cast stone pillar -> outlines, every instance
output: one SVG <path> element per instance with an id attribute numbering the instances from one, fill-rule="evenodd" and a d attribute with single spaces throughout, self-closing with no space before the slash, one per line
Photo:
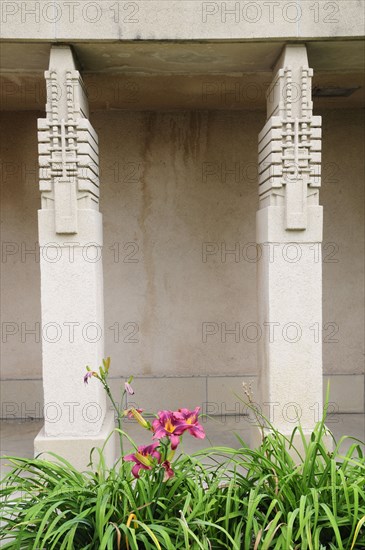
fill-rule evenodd
<path id="1" fill-rule="evenodd" d="M 101 253 L 102 247 L 102 216 L 99 211 L 98 138 L 88 119 L 88 105 L 86 93 L 70 46 L 56 46 L 51 47 L 49 70 L 45 74 L 47 85 L 46 117 L 38 120 L 41 208 L 38 213 L 40 246 L 43 384 L 44 388 L 44 427 L 35 439 L 35 453 L 51 451 L 61 455 L 80 468 L 86 467 L 92 446 L 101 447 L 114 427 L 113 416 L 106 412 L 106 401 L 101 385 L 95 380 L 85 386 L 83 379 L 86 364 L 95 369 L 100 365 L 104 356 L 103 285 Z M 106 449 L 108 463 L 114 461 L 113 437 Z"/>
<path id="2" fill-rule="evenodd" d="M 276 427 L 286 434 L 291 433 L 299 418 L 305 432 L 310 433 L 322 410 L 322 266 L 321 262 L 322 220 L 322 208 L 319 204 L 319 191 L 321 179 L 321 117 L 312 115 L 311 84 L 312 70 L 308 65 L 307 53 L 305 45 L 287 45 L 283 51 L 274 70 L 274 77 L 267 93 L 267 121 L 259 136 L 259 206 L 256 230 L 257 240 L 261 253 L 257 272 L 258 314 L 263 333 L 259 343 L 259 402 L 264 413 Z M 253 429 L 253 444 L 258 444 Z"/>

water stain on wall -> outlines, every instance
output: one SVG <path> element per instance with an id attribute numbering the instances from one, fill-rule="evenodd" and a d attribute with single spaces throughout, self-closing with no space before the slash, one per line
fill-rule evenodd
<path id="1" fill-rule="evenodd" d="M 154 322 L 156 317 L 156 295 L 155 276 L 154 253 L 153 254 L 154 244 L 150 237 L 150 232 L 148 226 L 148 218 L 151 212 L 153 200 L 152 195 L 152 187 L 150 173 L 153 166 L 152 159 L 152 148 L 156 126 L 156 113 L 151 112 L 145 117 L 144 139 L 142 143 L 141 155 L 143 168 L 140 179 L 141 185 L 141 204 L 139 218 L 139 222 L 142 238 L 143 261 L 146 277 L 146 286 L 145 305 L 142 319 L 140 325 L 141 338 L 144 339 L 143 352 L 143 374 L 147 375 L 151 373 L 151 367 L 152 341 L 148 344 L 148 339 L 152 340 Z"/>

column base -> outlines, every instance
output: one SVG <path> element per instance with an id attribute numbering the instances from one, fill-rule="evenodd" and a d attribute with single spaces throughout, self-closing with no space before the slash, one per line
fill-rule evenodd
<path id="1" fill-rule="evenodd" d="M 104 449 L 104 458 L 107 467 L 112 467 L 116 458 L 115 432 L 110 436 L 115 426 L 113 412 L 108 412 L 105 417 L 100 432 L 95 436 L 87 436 L 73 437 L 69 436 L 61 437 L 52 437 L 46 436 L 43 427 L 35 438 L 34 443 L 34 456 L 42 455 L 38 458 L 54 461 L 57 459 L 47 453 L 51 452 L 57 454 L 71 463 L 77 469 L 81 471 L 86 469 L 90 461 L 90 452 L 93 447 L 102 448 L 109 436 L 110 437 Z M 92 457 L 94 462 L 98 463 L 98 453 L 94 452 Z"/>
<path id="2" fill-rule="evenodd" d="M 291 439 L 292 431 L 286 433 L 282 432 L 285 437 L 292 440 L 292 446 L 289 450 L 289 442 L 285 445 L 288 450 L 290 455 L 295 461 L 299 460 L 298 452 L 303 458 L 305 454 L 303 441 L 300 433 L 296 432 L 293 438 Z M 253 449 L 260 447 L 262 440 L 262 433 L 261 429 L 257 426 L 251 426 L 250 433 L 250 448 Z M 333 450 L 333 439 L 331 435 L 327 432 L 322 436 L 322 440 L 329 453 Z M 311 437 L 312 431 L 304 431 L 304 436 L 307 442 L 309 442 Z M 264 436 L 268 435 L 273 432 L 269 429 L 264 429 Z"/>

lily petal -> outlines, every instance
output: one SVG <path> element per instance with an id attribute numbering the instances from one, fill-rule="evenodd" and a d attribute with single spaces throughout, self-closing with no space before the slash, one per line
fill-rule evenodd
<path id="1" fill-rule="evenodd" d="M 134 477 L 139 478 L 139 470 L 141 469 L 141 465 L 139 464 L 135 464 L 132 469 L 132 475 L 133 473 Z"/>
<path id="2" fill-rule="evenodd" d="M 172 434 L 170 438 L 171 442 L 171 449 L 174 450 L 175 450 L 180 442 L 180 437 L 176 435 Z"/>

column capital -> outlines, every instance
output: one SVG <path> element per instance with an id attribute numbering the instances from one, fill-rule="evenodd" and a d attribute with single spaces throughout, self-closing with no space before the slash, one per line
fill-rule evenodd
<path id="1" fill-rule="evenodd" d="M 273 80 L 267 92 L 267 121 L 259 136 L 259 184 L 260 210 L 258 216 L 258 236 L 264 241 L 273 239 L 278 242 L 297 241 L 306 242 L 322 240 L 322 210 L 319 204 L 319 189 L 321 182 L 321 117 L 313 115 L 313 105 L 311 97 L 313 71 L 308 65 L 308 59 L 305 45 L 286 45 L 275 66 Z"/>
<path id="2" fill-rule="evenodd" d="M 78 234 L 79 210 L 98 210 L 99 196 L 99 164 L 98 137 L 88 119 L 88 104 L 86 91 L 71 48 L 64 45 L 60 46 L 56 45 L 51 47 L 49 70 L 45 72 L 47 88 L 46 118 L 38 119 L 38 144 L 40 172 L 40 188 L 42 199 L 42 209 L 50 209 L 54 211 L 55 224 L 53 234 Z"/>

